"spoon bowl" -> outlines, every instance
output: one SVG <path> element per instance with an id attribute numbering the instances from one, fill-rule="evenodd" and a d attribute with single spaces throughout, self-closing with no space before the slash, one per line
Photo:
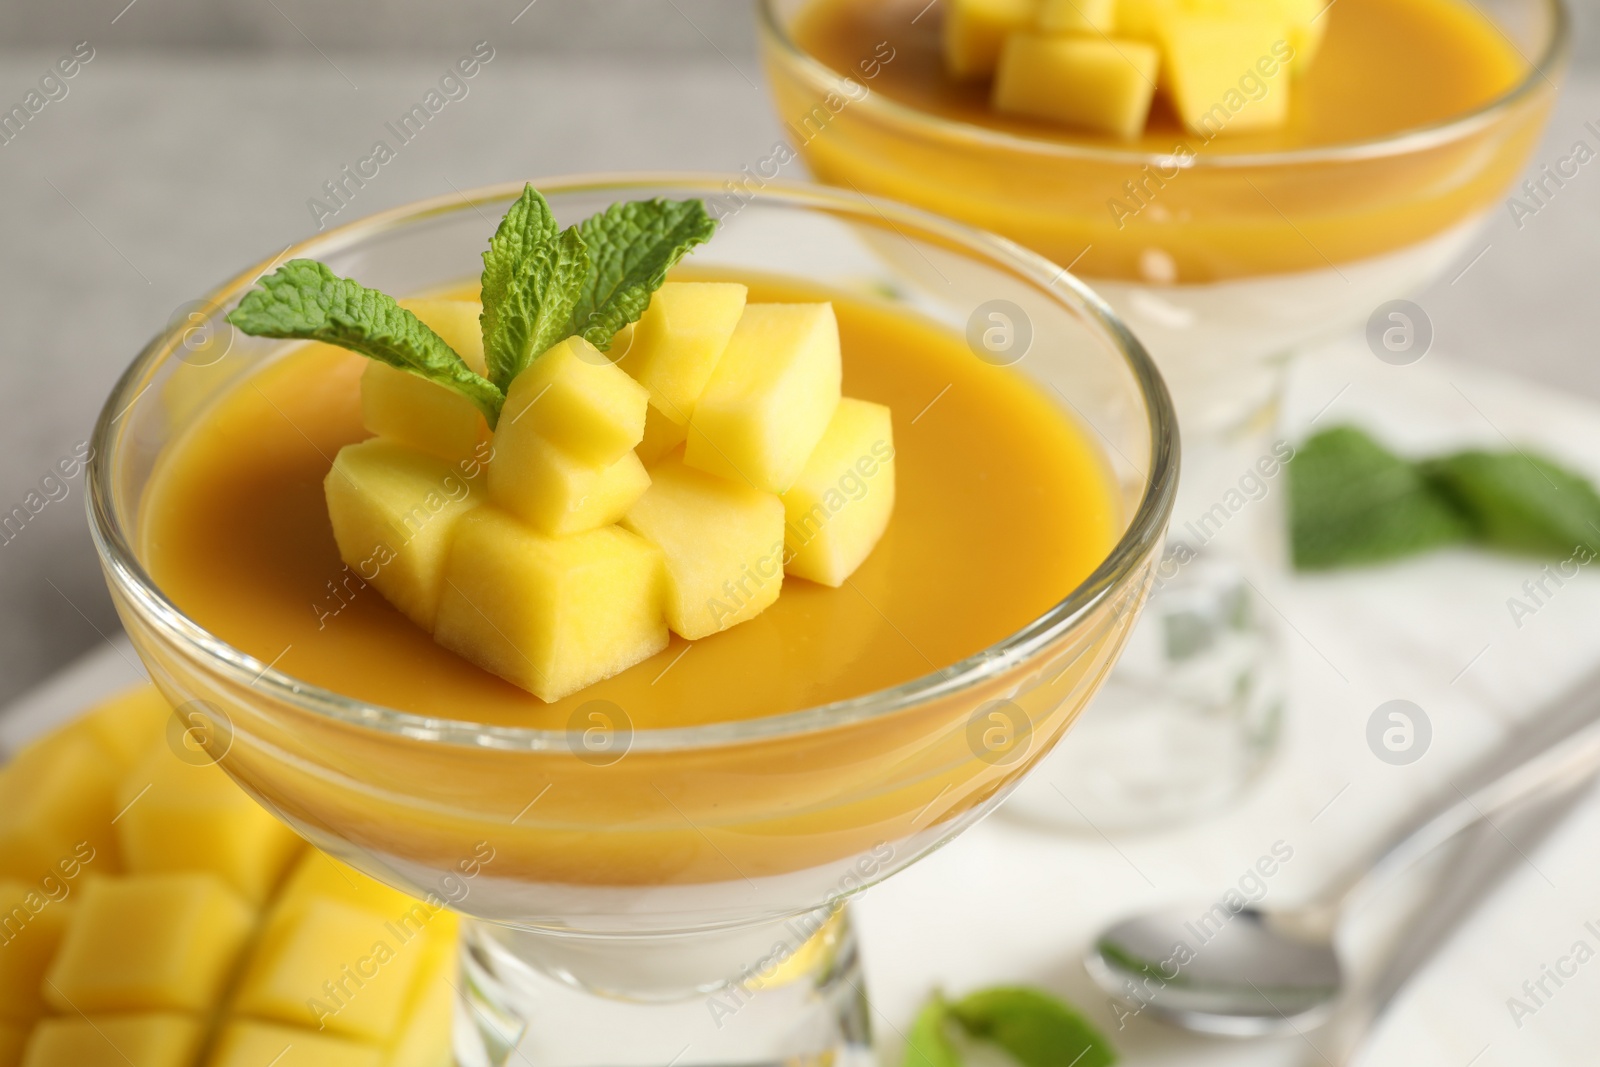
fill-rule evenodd
<path id="1" fill-rule="evenodd" d="M 1213 905 L 1166 909 L 1125 919 L 1103 931 L 1085 960 L 1091 976 L 1106 993 L 1185 1029 L 1227 1036 L 1263 1036 L 1308 1029 L 1322 1023 L 1332 1012 L 1343 987 L 1343 969 L 1328 937 L 1300 930 L 1271 912 L 1249 906 L 1236 913 L 1220 902 Z"/>

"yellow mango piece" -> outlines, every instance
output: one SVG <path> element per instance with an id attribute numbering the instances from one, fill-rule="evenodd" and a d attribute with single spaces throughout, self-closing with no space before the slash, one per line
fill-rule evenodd
<path id="1" fill-rule="evenodd" d="M 458 976 L 459 949 L 455 936 L 455 915 L 441 911 L 440 917 L 450 922 L 448 929 L 441 929 L 423 947 L 423 958 L 403 1011 L 403 1025 L 392 1039 L 392 1055 L 386 1067 L 436 1067 L 449 1062 Z"/>
<path id="2" fill-rule="evenodd" d="M 1058 34 L 1063 33 L 1104 34 L 1112 32 L 1116 24 L 1117 0 L 1041 0 L 1037 15 L 1036 24 L 1041 31 Z"/>
<path id="3" fill-rule="evenodd" d="M 536 438 L 552 443 L 580 462 L 598 466 L 611 465 L 642 440 L 649 392 L 582 337 L 571 337 L 553 346 L 529 365 L 510 385 L 494 438 L 494 462 L 516 465 L 522 456 L 538 447 Z"/>
<path id="4" fill-rule="evenodd" d="M 496 461 L 489 465 L 487 481 L 491 501 L 547 536 L 562 536 L 583 532 L 615 523 L 649 486 L 649 477 L 638 455 L 629 449 L 610 465 L 595 465 L 572 458 L 567 452 L 536 435 L 519 435 L 514 449 L 497 450 Z"/>
<path id="5" fill-rule="evenodd" d="M 830 303 L 788 304 L 748 304 L 728 346 L 692 415 L 685 456 L 688 465 L 723 478 L 742 481 L 765 492 L 782 493 L 791 485 L 826 428 L 840 397 L 841 359 L 837 323 Z"/>
<path id="6" fill-rule="evenodd" d="M 246 900 L 257 906 L 264 902 L 304 844 L 294 832 L 253 800 L 215 764 L 192 765 L 181 760 L 162 742 L 153 747 L 125 781 L 117 801 L 122 814 L 116 825 L 118 844 L 125 868 L 134 873 L 209 871 L 218 875 Z"/>
<path id="7" fill-rule="evenodd" d="M 396 929 L 380 915 L 331 901 L 312 899 L 287 918 L 287 927 L 266 938 L 244 972 L 233 1007 L 240 1014 L 382 1044 L 401 1024 L 401 1014 L 423 956 L 423 940 Z"/>
<path id="8" fill-rule="evenodd" d="M 486 418 L 471 401 L 455 391 L 411 373 L 371 360 L 363 373 L 361 388 L 362 421 L 367 431 L 448 459 L 465 459 L 490 437 Z M 479 321 L 481 305 L 474 301 L 424 299 L 398 301 L 402 307 L 411 311 L 460 354 L 471 369 L 481 375 L 486 374 Z"/>
<path id="9" fill-rule="evenodd" d="M 0 1022 L 0 1067 L 20 1067 L 29 1035 L 29 1028 L 22 1024 Z"/>
<path id="10" fill-rule="evenodd" d="M 118 869 L 112 820 L 116 815 L 115 796 L 123 771 L 116 758 L 89 731 L 71 729 L 44 737 L 23 748 L 12 762 L 0 770 L 0 876 L 36 885 L 43 877 L 62 874 L 90 864 L 96 873 L 113 873 Z"/>
<path id="11" fill-rule="evenodd" d="M 747 286 L 735 283 L 667 282 L 654 293 L 648 307 L 635 326 L 630 346 L 618 365 L 649 390 L 651 407 L 678 425 L 685 425 L 727 345 L 746 305 Z"/>
<path id="12" fill-rule="evenodd" d="M 47 894 L 42 886 L 10 881 L 0 882 L 0 1022 L 24 1025 L 44 1014 L 47 1007 L 41 992 L 43 977 L 58 948 L 69 918 L 74 883 L 56 879 L 49 883 L 52 894 Z"/>
<path id="13" fill-rule="evenodd" d="M 690 468 L 674 455 L 651 469 L 652 486 L 624 517 L 624 526 L 662 549 L 666 576 L 665 615 L 670 629 L 691 641 L 712 634 L 754 617 L 778 599 L 783 575 L 783 505 L 775 495 Z"/>
<path id="14" fill-rule="evenodd" d="M 1320 48 L 1328 22 L 1325 12 L 1331 5 L 1329 0 L 1274 0 L 1278 12 L 1288 27 L 1288 43 L 1294 52 L 1290 64 L 1292 74 L 1301 75 L 1312 62 Z"/>
<path id="15" fill-rule="evenodd" d="M 95 705 L 80 718 L 62 731 L 82 731 L 94 737 L 122 768 L 130 770 L 166 730 L 173 713 L 165 696 L 153 685 L 141 684 L 124 691 Z"/>
<path id="16" fill-rule="evenodd" d="M 44 996 L 54 1009 L 65 1014 L 171 1010 L 201 1012 L 216 1003 L 251 930 L 255 914 L 220 878 L 207 872 L 132 876 L 87 880 L 57 955 L 47 974 Z"/>
<path id="17" fill-rule="evenodd" d="M 373 912 L 393 920 L 410 913 L 420 902 L 406 894 L 381 883 L 316 849 L 307 849 L 286 880 L 277 898 L 276 906 L 279 911 L 290 911 L 311 899 L 330 900 Z"/>
<path id="18" fill-rule="evenodd" d="M 837 588 L 859 567 L 880 540 L 892 515 L 895 497 L 894 451 L 891 412 L 886 406 L 845 397 L 795 485 L 784 496 L 787 573 Z"/>
<path id="19" fill-rule="evenodd" d="M 462 522 L 446 568 L 446 587 L 439 609 L 435 640 L 459 655 L 550 702 L 618 672 L 660 651 L 669 642 L 662 614 L 661 550 L 614 525 L 562 538 L 547 538 L 491 505 L 474 511 Z"/>
<path id="20" fill-rule="evenodd" d="M 1280 126 L 1288 119 L 1290 94 L 1288 25 L 1274 7 L 1241 2 L 1225 10 L 1174 9 L 1166 12 L 1153 31 L 1161 52 L 1164 85 L 1178 114 L 1188 129 L 1210 138 L 1226 132 L 1240 132 Z"/>
<path id="21" fill-rule="evenodd" d="M 483 492 L 474 479 L 467 478 L 455 464 L 426 453 L 378 438 L 341 448 L 324 483 L 330 520 L 342 560 L 420 627 L 432 630 L 443 579 L 443 567 L 458 519 L 477 505 Z"/>
<path id="22" fill-rule="evenodd" d="M 1029 28 L 1034 24 L 1038 10 L 1038 0 L 946 0 L 942 37 L 942 44 L 946 71 L 954 77 L 975 79 L 989 76 L 995 71 L 1004 41 L 1009 34 Z"/>
<path id="23" fill-rule="evenodd" d="M 44 1020 L 33 1032 L 22 1061 L 23 1067 L 189 1067 L 199 1053 L 205 1030 L 200 1018 L 182 1014 L 158 1012 L 145 1014 L 95 1015 L 87 1018 L 74 1013 L 70 1017 Z"/>
<path id="24" fill-rule="evenodd" d="M 643 437 L 635 451 L 640 460 L 648 467 L 685 442 L 688 434 L 687 424 L 678 425 L 651 405 L 647 417 Z"/>
<path id="25" fill-rule="evenodd" d="M 992 105 L 999 112 L 1021 115 L 1124 138 L 1137 137 L 1144 129 L 1155 91 L 1160 57 L 1154 46 L 1136 41 L 1084 36 L 1063 37 L 1020 32 L 1007 39 L 993 86 Z"/>
<path id="26" fill-rule="evenodd" d="M 384 1051 L 373 1045 L 301 1028 L 244 1020 L 233 1020 L 225 1026 L 207 1063 L 207 1067 L 354 1067 L 384 1067 Z"/>

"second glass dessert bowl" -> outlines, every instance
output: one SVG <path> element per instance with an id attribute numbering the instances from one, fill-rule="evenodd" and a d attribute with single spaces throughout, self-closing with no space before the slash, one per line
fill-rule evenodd
<path id="1" fill-rule="evenodd" d="M 1479 250 L 1475 235 L 1530 157 L 1553 105 L 1568 53 L 1568 21 L 1559 0 L 1470 0 L 1404 4 L 1413 34 L 1422 9 L 1467 21 L 1511 74 L 1480 102 L 1427 122 L 1373 136 L 1313 138 L 1271 149 L 1176 129 L 1129 143 L 997 116 L 960 88 L 926 89 L 925 73 L 938 67 L 939 23 L 949 6 L 897 0 L 869 7 L 829 0 L 758 0 L 762 53 L 779 115 L 811 173 L 858 194 L 895 198 L 1009 237 L 1084 277 L 1151 351 L 1172 391 L 1185 439 L 1185 461 L 1163 591 L 1096 713 L 1009 810 L 1065 825 L 1137 825 L 1186 818 L 1237 793 L 1263 764 L 1275 734 L 1282 688 L 1272 610 L 1260 603 L 1249 578 L 1277 557 L 1276 505 L 1254 503 L 1268 495 L 1294 450 L 1270 437 L 1290 355 L 1373 320 L 1368 334 L 1408 347 L 1374 355 L 1399 364 L 1422 357 L 1431 331 L 1416 309 L 1394 306 Z M 1385 5 L 1326 4 L 1321 15 L 1345 62 L 1369 44 L 1404 52 L 1403 41 L 1362 41 Z M 1339 107 L 1381 107 L 1381 92 L 1343 85 L 1354 99 L 1324 100 L 1319 121 Z M 863 28 L 860 39 L 830 36 L 840 25 Z"/>
<path id="2" fill-rule="evenodd" d="M 146 348 L 109 399 L 97 431 L 90 506 L 96 540 L 119 613 L 154 679 L 235 780 L 317 845 L 392 886 L 448 902 L 469 917 L 458 1054 L 464 1064 L 501 1063 L 516 1054 L 536 1063 L 762 1062 L 864 1054 L 863 998 L 843 900 L 941 845 L 991 810 L 1072 724 L 1116 660 L 1150 584 L 1176 488 L 1176 422 L 1161 379 L 1137 343 L 1094 296 L 1040 257 L 952 222 L 820 188 L 774 185 L 724 215 L 718 239 L 695 255 L 695 266 L 846 290 L 960 334 L 976 306 L 999 299 L 1025 310 L 1034 328 L 1027 354 L 995 373 L 1027 375 L 1102 447 L 1115 502 L 1114 545 L 1097 568 L 1049 609 L 990 647 L 878 692 L 744 720 L 633 730 L 621 708 L 586 705 L 568 729 L 537 729 L 418 707 L 402 710 L 361 701 L 282 672 L 270 656 L 235 649 L 184 613 L 150 575 L 140 547 L 152 470 L 212 401 L 293 346 L 233 336 L 221 318 L 271 265 L 240 274 Z M 521 190 L 509 185 L 399 209 L 313 238 L 279 258 L 307 257 L 390 293 L 436 292 L 474 276 L 487 225 Z M 539 184 L 563 224 L 623 199 L 717 197 L 721 177 L 559 179 Z M 906 283 L 899 251 L 946 277 L 938 295 Z"/>

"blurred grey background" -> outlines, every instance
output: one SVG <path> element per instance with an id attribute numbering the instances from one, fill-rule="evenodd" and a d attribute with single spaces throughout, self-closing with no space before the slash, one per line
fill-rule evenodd
<path id="1" fill-rule="evenodd" d="M 0 113 L 20 103 L 55 61 L 86 40 L 94 56 L 0 153 L 0 512 L 22 504 L 82 441 L 117 374 L 180 305 L 230 273 L 279 250 L 316 229 L 306 203 L 343 166 L 366 154 L 383 128 L 435 86 L 447 67 L 486 40 L 495 58 L 338 216 L 341 221 L 419 198 L 493 182 L 580 171 L 660 168 L 731 171 L 764 158 L 782 134 L 770 111 L 755 54 L 752 11 L 744 0 L 401 0 L 333 4 L 320 0 L 30 0 L 0 5 Z M 1600 361 L 1592 358 L 1594 311 L 1600 292 L 1600 167 L 1588 168 L 1519 231 L 1506 213 L 1491 222 L 1482 259 L 1419 299 L 1435 321 L 1437 349 L 1600 398 Z M 0 702 L 17 694 L 117 630 L 85 527 L 81 475 L 0 547 Z M 1600 2 L 1575 0 L 1578 67 L 1535 165 L 1563 156 L 1589 120 L 1600 124 Z"/>

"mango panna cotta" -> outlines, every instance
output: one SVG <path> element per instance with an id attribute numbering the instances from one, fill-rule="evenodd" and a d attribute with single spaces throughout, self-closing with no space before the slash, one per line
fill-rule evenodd
<path id="1" fill-rule="evenodd" d="M 79 720 L 28 745 L 0 771 L 0 1067 L 442 1067 L 449 1062 L 457 951 L 457 920 L 440 899 L 421 902 L 382 885 L 312 848 L 246 794 L 181 731 L 167 702 L 154 687 L 142 686 L 95 707 Z M 470 878 L 493 856 L 480 850 L 463 858 L 462 879 Z"/>
<path id="2" fill-rule="evenodd" d="M 547 349 L 524 351 L 494 414 L 468 391 L 387 362 L 372 362 L 361 380 L 362 423 L 375 437 L 340 449 L 324 482 L 328 515 L 342 560 L 440 645 L 547 701 L 556 701 L 664 650 L 672 632 L 692 642 L 752 619 L 778 600 L 786 576 L 838 588 L 863 563 L 886 530 L 894 507 L 894 446 L 889 408 L 841 396 L 841 345 L 832 303 L 748 303 L 746 286 L 734 282 L 660 282 L 639 300 L 636 321 L 620 323 L 604 352 L 574 322 Z M 484 301 L 428 299 L 399 301 L 394 308 L 449 347 L 475 378 L 492 374 L 491 275 L 485 271 Z M 248 295 L 234 321 L 269 336 L 318 336 L 271 332 Z M 871 476 L 872 492 L 847 500 L 837 486 L 858 476 Z"/>
<path id="3" fill-rule="evenodd" d="M 955 80 L 992 80 L 990 104 L 995 111 L 1131 140 L 1145 130 L 1157 92 L 1165 96 L 1188 129 L 1207 136 L 1280 127 L 1288 121 L 1292 79 L 1314 59 L 1325 26 L 1323 0 L 949 0 L 942 33 L 945 70 Z"/>

